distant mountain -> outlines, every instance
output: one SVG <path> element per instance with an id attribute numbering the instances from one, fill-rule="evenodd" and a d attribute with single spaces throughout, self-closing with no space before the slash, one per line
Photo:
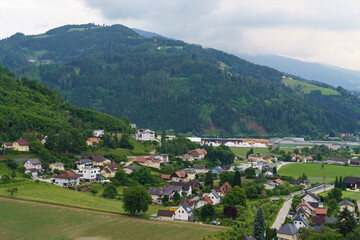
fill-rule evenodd
<path id="1" fill-rule="evenodd" d="M 322 82 L 336 87 L 341 86 L 347 89 L 356 91 L 360 91 L 360 72 L 341 68 L 329 65 L 325 65 L 317 63 L 311 63 L 275 55 L 259 55 L 255 56 L 243 54 L 240 55 L 240 57 L 245 59 L 256 64 L 270 67 L 278 70 L 284 72 L 307 79 Z"/>
<path id="2" fill-rule="evenodd" d="M 134 28 L 131 29 L 141 36 L 148 38 L 159 38 L 170 39 L 172 38 L 168 38 L 156 33 L 142 30 Z"/>
<path id="3" fill-rule="evenodd" d="M 292 79 L 283 79 L 284 73 L 271 68 L 257 65 L 227 53 L 175 40 L 159 37 L 144 37 L 123 25 L 103 26 L 88 24 L 86 25 L 69 25 L 50 30 L 44 34 L 28 36 L 19 33 L 0 41 L 0 61 L 19 75 L 34 79 L 56 90 L 68 101 L 79 107 L 86 107 L 118 117 L 127 116 L 140 127 L 145 127 L 160 130 L 172 129 L 176 132 L 213 136 L 283 136 L 287 135 L 310 136 L 319 136 L 330 131 L 339 132 L 357 132 L 360 118 L 360 100 L 342 88 L 335 88 L 323 83 L 315 82 L 311 84 L 300 82 L 306 81 L 291 75 Z"/>

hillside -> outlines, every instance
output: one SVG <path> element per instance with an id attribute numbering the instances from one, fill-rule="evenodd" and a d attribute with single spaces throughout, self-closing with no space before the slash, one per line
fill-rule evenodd
<path id="1" fill-rule="evenodd" d="M 266 66 L 297 76 L 307 79 L 312 80 L 319 81 L 336 87 L 341 86 L 345 88 L 350 90 L 359 91 L 360 87 L 360 72 L 345 69 L 323 64 L 305 62 L 289 58 L 273 55 L 261 55 L 255 56 L 242 54 L 241 57 L 253 63 L 262 65 Z"/>
<path id="2" fill-rule="evenodd" d="M 126 131 L 131 132 L 130 127 L 126 119 L 117 119 L 109 115 L 91 110 L 78 108 L 65 102 L 62 97 L 52 90 L 36 82 L 24 78 L 20 80 L 15 78 L 14 74 L 0 65 L 0 142 L 11 141 L 29 134 L 49 134 L 54 133 L 66 136 L 74 143 L 72 148 L 81 148 L 85 143 L 84 138 L 92 133 L 92 129 L 104 128 L 110 131 L 117 131 L 121 132 Z"/>
<path id="3" fill-rule="evenodd" d="M 79 107 L 86 107 L 118 117 L 127 116 L 140 127 L 151 128 L 155 130 L 172 129 L 177 132 L 216 136 L 237 136 L 241 135 L 264 136 L 280 136 L 289 135 L 318 136 L 330 131 L 339 132 L 354 132 L 358 130 L 357 122 L 360 118 L 360 101 L 342 88 L 335 89 L 328 85 L 315 83 L 319 86 L 339 93 L 338 95 L 323 95 L 321 91 L 313 91 L 306 93 L 296 88 L 292 88 L 282 83 L 283 73 L 273 69 L 256 65 L 232 55 L 212 49 L 205 49 L 198 45 L 187 44 L 183 42 L 164 38 L 145 38 L 130 29 L 120 25 L 105 27 L 89 24 L 87 25 L 70 25 L 51 30 L 42 35 L 28 36 L 19 33 L 0 42 L 0 61 L 20 75 L 39 81 L 56 90 L 68 101 Z"/>

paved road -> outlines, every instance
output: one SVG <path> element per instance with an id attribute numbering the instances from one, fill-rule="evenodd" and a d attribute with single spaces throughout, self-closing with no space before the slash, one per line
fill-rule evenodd
<path id="1" fill-rule="evenodd" d="M 280 210 L 276 219 L 274 223 L 271 228 L 275 228 L 278 230 L 284 222 L 287 215 L 291 207 L 292 201 L 293 196 L 299 194 L 303 192 L 304 191 L 299 191 L 290 194 L 290 199 L 286 201 Z M 324 191 L 324 187 L 320 187 L 313 190 L 309 190 L 313 193 L 318 194 Z M 326 185 L 326 191 L 334 188 L 334 185 Z"/>

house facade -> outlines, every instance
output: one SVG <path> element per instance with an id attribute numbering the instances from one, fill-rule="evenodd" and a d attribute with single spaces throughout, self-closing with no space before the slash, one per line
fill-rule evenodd
<path id="1" fill-rule="evenodd" d="M 193 218 L 193 209 L 186 203 L 182 204 L 184 205 L 180 205 L 175 212 L 174 216 L 174 220 L 181 221 L 191 221 Z"/>
<path id="2" fill-rule="evenodd" d="M 101 174 L 105 177 L 107 178 L 114 177 L 118 169 L 119 171 L 120 167 L 117 163 L 109 163 L 111 164 L 107 164 L 101 171 Z"/>
<path id="3" fill-rule="evenodd" d="M 23 139 L 20 139 L 16 140 L 13 144 L 13 150 L 18 151 L 24 152 L 28 152 L 30 150 L 29 146 L 29 142 L 27 140 Z"/>
<path id="4" fill-rule="evenodd" d="M 66 171 L 62 173 L 55 176 L 51 181 L 52 183 L 61 187 L 69 187 L 78 185 L 80 180 L 81 175 L 75 173 L 71 171 Z"/>
<path id="5" fill-rule="evenodd" d="M 83 168 L 83 173 L 81 179 L 86 182 L 96 182 L 99 174 L 100 174 L 100 168 L 96 167 L 87 167 Z"/>
<path id="6" fill-rule="evenodd" d="M 65 170 L 64 165 L 63 163 L 59 162 L 55 163 L 51 163 L 49 166 L 49 168 L 53 171 L 56 169 L 60 171 L 64 171 Z"/>
<path id="7" fill-rule="evenodd" d="M 155 139 L 155 132 L 148 129 L 138 129 L 135 135 L 135 139 L 139 141 L 154 141 Z"/>
<path id="8" fill-rule="evenodd" d="M 107 164 L 110 164 L 111 162 L 111 160 L 107 159 L 100 155 L 93 155 L 88 158 L 93 161 L 92 162 L 92 163 L 94 167 L 97 166 L 103 166 Z"/>
<path id="9" fill-rule="evenodd" d="M 41 170 L 42 168 L 41 161 L 37 158 L 31 158 L 33 159 L 29 159 L 24 163 L 24 167 L 27 169 L 34 169 Z"/>
<path id="10" fill-rule="evenodd" d="M 81 159 L 77 161 L 76 160 L 76 165 L 78 170 L 81 172 L 82 172 L 85 167 L 92 167 L 93 165 L 93 161 L 89 159 Z"/>

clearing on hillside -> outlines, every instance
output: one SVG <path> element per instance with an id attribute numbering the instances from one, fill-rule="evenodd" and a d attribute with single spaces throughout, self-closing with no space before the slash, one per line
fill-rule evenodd
<path id="1" fill-rule="evenodd" d="M 340 95 L 340 93 L 338 91 L 328 88 L 321 87 L 311 84 L 288 78 L 284 79 L 283 78 L 283 83 L 286 84 L 293 89 L 294 89 L 299 86 L 303 93 L 308 94 L 312 93 L 310 92 L 313 91 L 318 90 L 320 91 L 322 95 Z"/>
<path id="2" fill-rule="evenodd" d="M 56 239 L 62 240 L 71 239 L 103 239 L 107 240 L 116 239 L 124 239 L 128 240 L 143 239 L 154 239 L 158 240 L 167 239 L 200 239 L 210 234 L 224 230 L 227 228 L 202 225 L 191 223 L 183 223 L 156 221 L 145 220 L 140 218 L 135 218 L 122 215 L 70 208 L 58 206 L 0 198 L 0 205 L 1 212 L 0 217 L 0 223 L 2 227 L 0 229 L 1 239 L 35 239 L 39 240 Z"/>

